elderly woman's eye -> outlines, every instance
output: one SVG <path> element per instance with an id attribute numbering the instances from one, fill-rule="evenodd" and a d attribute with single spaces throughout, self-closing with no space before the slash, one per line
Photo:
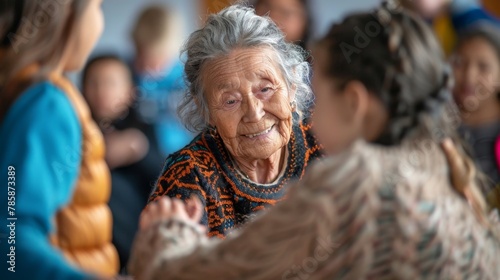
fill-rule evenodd
<path id="1" fill-rule="evenodd" d="M 236 103 L 236 100 L 229 100 L 227 101 L 226 102 L 227 105 L 232 105 Z"/>
<path id="2" fill-rule="evenodd" d="M 261 92 L 266 93 L 270 92 L 274 89 L 271 87 L 264 87 L 261 91 Z"/>

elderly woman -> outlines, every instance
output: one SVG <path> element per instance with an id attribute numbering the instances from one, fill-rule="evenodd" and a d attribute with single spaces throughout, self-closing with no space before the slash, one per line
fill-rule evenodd
<path id="1" fill-rule="evenodd" d="M 446 110 L 451 100 L 449 70 L 445 63 L 437 41 L 426 23 L 407 13 L 386 6 L 374 12 L 352 15 L 333 27 L 315 48 L 314 90 L 317 99 L 314 115 L 314 130 L 329 156 L 311 168 L 303 179 L 289 188 L 287 199 L 225 239 L 208 238 L 198 224 L 202 206 L 192 198 L 187 205 L 177 199 L 164 198 L 147 208 L 141 219 L 142 230 L 136 238 L 129 269 L 138 280 L 157 279 L 194 280 L 203 279 L 308 279 L 313 280 L 338 279 L 500 279 L 500 237 L 497 224 L 488 216 L 476 184 L 475 167 L 461 149 L 454 149 L 451 140 L 440 146 L 441 135 L 453 139 L 456 135 Z M 360 26 L 366 26 L 380 34 L 372 37 L 369 47 L 351 56 L 344 54 L 345 44 L 354 46 L 359 37 L 356 28 Z M 230 7 L 218 16 L 237 15 L 243 21 L 253 18 L 246 8 Z"/>
<path id="2" fill-rule="evenodd" d="M 310 125 L 305 122 L 313 98 L 308 82 L 310 70 L 303 51 L 300 47 L 286 42 L 282 33 L 270 19 L 258 16 L 250 9 L 231 9 L 210 17 L 205 26 L 191 35 L 184 49 L 187 58 L 185 69 L 189 89 L 179 108 L 180 115 L 187 127 L 200 133 L 189 145 L 168 157 L 163 172 L 149 201 L 154 201 L 164 196 L 179 198 L 185 200 L 194 195 L 200 199 L 203 205 L 201 223 L 209 227 L 209 236 L 224 237 L 230 230 L 246 222 L 255 212 L 273 205 L 284 198 L 286 186 L 290 181 L 301 179 L 311 161 L 320 156 L 320 147 L 310 133 Z"/>

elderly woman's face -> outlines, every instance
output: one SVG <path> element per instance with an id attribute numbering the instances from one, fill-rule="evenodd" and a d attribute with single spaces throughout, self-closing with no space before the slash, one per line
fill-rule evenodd
<path id="1" fill-rule="evenodd" d="M 207 63 L 203 69 L 203 85 L 205 90 L 204 94 L 208 104 L 211 124 L 215 126 L 225 145 L 233 157 L 253 160 L 266 159 L 277 152 L 289 142 L 292 126 L 292 110 L 290 103 L 293 98 L 293 93 L 288 89 L 285 81 L 276 63 L 273 51 L 265 47 L 236 49 L 227 56 L 215 59 Z"/>

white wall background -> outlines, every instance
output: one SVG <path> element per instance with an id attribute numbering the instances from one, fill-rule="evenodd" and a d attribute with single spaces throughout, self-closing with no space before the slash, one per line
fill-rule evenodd
<path id="1" fill-rule="evenodd" d="M 315 29 L 313 36 L 318 37 L 327 32 L 332 22 L 340 20 L 345 16 L 350 13 L 357 11 L 369 10 L 373 8 L 383 0 L 310 0 L 311 4 Z"/>
<path id="2" fill-rule="evenodd" d="M 130 31 L 134 24 L 138 15 L 144 7 L 155 4 L 162 4 L 170 7 L 181 14 L 186 32 L 186 36 L 196 28 L 199 14 L 198 10 L 199 6 L 198 4 L 199 0 L 104 0 L 102 6 L 105 19 L 105 29 L 101 38 L 96 47 L 96 52 L 111 52 L 115 51 L 124 56 L 132 55 L 132 47 L 130 37 Z"/>
<path id="3" fill-rule="evenodd" d="M 200 0 L 106 0 L 102 2 L 106 26 L 103 35 L 96 48 L 96 52 L 116 52 L 124 56 L 130 55 L 132 51 L 130 43 L 130 30 L 139 12 L 146 6 L 158 3 L 168 5 L 181 13 L 185 25 L 186 35 L 195 30 L 200 22 L 199 17 L 199 4 Z M 332 21 L 341 19 L 346 14 L 356 10 L 370 9 L 382 0 L 310 0 L 315 24 L 315 29 L 314 36 L 318 36 L 327 31 Z"/>
<path id="4" fill-rule="evenodd" d="M 126 59 L 130 58 L 133 54 L 133 50 L 130 38 L 130 31 L 138 15 L 144 7 L 154 4 L 161 4 L 169 6 L 180 13 L 183 20 L 185 33 L 185 39 L 193 31 L 197 29 L 200 22 L 200 0 L 104 0 L 102 6 L 105 19 L 105 30 L 95 49 L 93 54 L 106 53 L 112 53 L 117 54 Z M 332 22 L 340 19 L 347 14 L 355 11 L 371 9 L 382 1 L 380 0 L 309 0 L 311 3 L 314 25 L 315 29 L 313 33 L 313 37 L 318 37 L 327 31 Z M 79 81 L 80 73 L 72 73 L 68 76 L 79 85 Z"/>

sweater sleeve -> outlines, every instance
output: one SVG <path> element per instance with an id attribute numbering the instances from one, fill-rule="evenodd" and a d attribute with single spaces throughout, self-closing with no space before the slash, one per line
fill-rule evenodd
<path id="1" fill-rule="evenodd" d="M 31 87 L 23 93 L 10 109 L 0 125 L 0 150 L 2 155 L 0 159 L 2 192 L 0 198 L 4 207 L 0 212 L 0 219 L 12 227 L 2 226 L 0 230 L 2 235 L 1 245 L 2 279 L 32 279 L 35 275 L 40 279 L 86 279 L 90 277 L 69 264 L 64 257 L 48 240 L 53 228 L 53 223 L 57 211 L 69 202 L 79 171 L 82 133 L 80 124 L 71 104 L 63 92 L 47 81 Z"/>
<path id="2" fill-rule="evenodd" d="M 206 279 L 308 279 L 313 280 L 334 279 L 453 279 L 459 276 L 481 279 L 499 279 L 500 271 L 495 265 L 499 254 L 499 240 L 477 220 L 464 200 L 454 193 L 443 180 L 427 179 L 420 169 L 401 160 L 401 154 L 383 157 L 385 150 L 376 150 L 371 152 L 359 150 L 319 162 L 310 171 L 301 182 L 291 188 L 288 199 L 279 204 L 223 241 L 206 238 L 191 222 L 170 219 L 157 224 L 139 233 L 136 238 L 130 261 L 130 270 L 137 279 L 170 279 L 183 280 Z M 437 197 L 424 196 L 424 187 L 428 191 L 432 189 L 442 189 Z M 419 176 L 408 175 L 418 171 Z M 390 165 L 380 163 L 391 160 Z"/>
<path id="3" fill-rule="evenodd" d="M 222 241 L 206 238 L 191 222 L 168 220 L 157 224 L 139 233 L 134 244 L 129 268 L 133 275 L 139 279 L 286 279 L 326 279 L 325 275 L 337 275 L 342 272 L 343 260 L 337 252 L 345 238 L 356 232 L 354 226 L 336 216 L 336 210 L 346 207 L 350 202 L 344 199 L 341 205 L 332 204 L 332 193 L 326 184 L 315 184 L 318 178 L 325 178 L 326 174 L 324 169 L 314 176 L 308 176 L 301 182 L 291 188 L 287 199 L 247 225 L 240 232 L 235 232 Z M 347 183 L 339 187 L 343 192 L 359 182 L 359 178 L 368 178 L 357 169 L 359 161 L 342 167 L 340 161 L 335 165 L 345 174 L 332 179 L 336 181 L 351 178 Z M 342 223 L 345 230 L 333 234 Z M 367 201 L 363 204 L 368 209 L 371 203 Z M 362 214 L 376 215 L 369 211 Z M 366 235 L 361 229 L 357 234 Z"/>
<path id="4" fill-rule="evenodd" d="M 155 201 L 164 196 L 185 200 L 189 198 L 193 195 L 197 196 L 202 203 L 204 212 L 201 220 L 201 224 L 208 225 L 208 218 L 206 206 L 207 200 L 207 194 L 205 188 L 202 187 L 197 169 L 198 163 L 195 158 L 196 154 L 188 148 L 173 154 L 168 157 L 162 172 L 156 183 L 156 185 L 148 201 L 148 203 Z"/>

